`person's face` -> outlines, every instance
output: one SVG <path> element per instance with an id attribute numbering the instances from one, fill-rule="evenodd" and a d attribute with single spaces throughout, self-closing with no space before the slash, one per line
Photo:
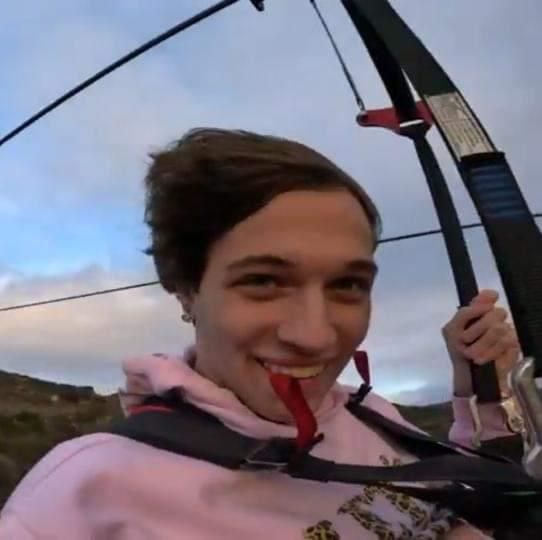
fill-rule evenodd
<path id="1" fill-rule="evenodd" d="M 220 386 L 228 388 L 256 414 L 278 422 L 289 422 L 291 417 L 270 385 L 268 372 L 279 370 L 299 379 L 305 396 L 312 410 L 317 409 L 367 332 L 370 313 L 370 293 L 376 269 L 373 259 L 373 235 L 367 218 L 358 201 L 345 190 L 324 192 L 304 191 L 287 192 L 276 197 L 265 207 L 234 227 L 212 246 L 198 293 L 184 301 L 196 321 L 196 370 Z"/>

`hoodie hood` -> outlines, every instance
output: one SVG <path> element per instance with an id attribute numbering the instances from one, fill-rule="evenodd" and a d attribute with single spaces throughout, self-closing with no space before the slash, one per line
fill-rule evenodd
<path id="1" fill-rule="evenodd" d="M 124 414 L 128 417 L 130 407 L 141 404 L 149 395 L 162 395 L 173 390 L 177 391 L 182 399 L 217 418 L 230 429 L 251 437 L 261 439 L 272 437 L 294 438 L 298 432 L 295 425 L 279 424 L 260 417 L 243 404 L 231 390 L 220 387 L 194 370 L 195 358 L 195 348 L 190 346 L 182 356 L 175 356 L 156 354 L 124 360 L 122 368 L 126 377 L 125 387 L 118 392 Z M 319 408 L 313 412 L 319 425 L 327 422 L 344 407 L 352 389 L 336 383 L 330 390 Z"/>

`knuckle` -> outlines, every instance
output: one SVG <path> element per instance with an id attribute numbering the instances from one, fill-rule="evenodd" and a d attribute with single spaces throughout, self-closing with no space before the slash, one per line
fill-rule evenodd
<path id="1" fill-rule="evenodd" d="M 481 351 L 479 346 L 475 345 L 472 346 L 468 347 L 467 347 L 465 355 L 469 358 L 475 362 L 479 362 L 482 356 L 482 351 Z"/>
<path id="2" fill-rule="evenodd" d="M 507 335 L 507 330 L 506 326 L 501 323 L 498 323 L 491 327 L 490 332 L 492 337 L 497 339 L 501 339 Z"/>

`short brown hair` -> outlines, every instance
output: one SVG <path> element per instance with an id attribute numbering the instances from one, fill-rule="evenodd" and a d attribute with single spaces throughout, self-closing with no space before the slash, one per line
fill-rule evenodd
<path id="1" fill-rule="evenodd" d="M 151 230 L 151 245 L 145 252 L 153 256 L 159 279 L 163 287 L 170 293 L 197 291 L 206 267 L 208 254 L 213 244 L 237 224 L 262 208 L 278 195 L 289 191 L 346 189 L 354 195 L 366 213 L 374 233 L 376 247 L 381 227 L 378 211 L 368 195 L 350 176 L 318 152 L 300 143 L 277 137 L 260 135 L 246 131 L 198 128 L 190 131 L 163 151 L 151 155 L 152 161 L 145 179 L 146 194 L 145 221 Z"/>

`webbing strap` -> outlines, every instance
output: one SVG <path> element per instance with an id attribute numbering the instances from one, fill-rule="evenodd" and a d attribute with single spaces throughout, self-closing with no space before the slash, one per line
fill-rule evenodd
<path id="1" fill-rule="evenodd" d="M 473 155 L 463 158 L 461 162 L 461 171 L 465 184 L 483 222 L 509 302 L 524 355 L 535 358 L 535 377 L 542 377 L 542 235 L 530 211 L 503 153 L 496 152 L 491 154 Z"/>
<path id="2" fill-rule="evenodd" d="M 509 303 L 524 355 L 533 358 L 536 363 L 535 376 L 542 376 L 542 237 L 504 155 L 497 151 L 488 134 L 465 99 L 446 73 L 420 40 L 395 11 L 388 0 L 341 0 L 370 52 L 374 46 L 373 35 L 384 52 L 372 54 L 374 62 L 395 62 L 395 69 L 405 73 L 416 90 L 429 107 L 438 128 L 456 164 L 483 223 Z M 404 83 L 394 91 L 404 93 Z M 387 84 L 390 94 L 395 87 Z M 394 102 L 396 108 L 402 104 Z"/>
<path id="3" fill-rule="evenodd" d="M 516 460 L 491 451 L 489 447 L 485 450 L 473 449 L 459 444 L 441 440 L 393 421 L 374 410 L 361 405 L 353 399 L 346 406 L 351 413 L 362 422 L 382 432 L 387 436 L 398 441 L 403 448 L 419 458 L 429 457 L 446 454 L 455 454 L 460 453 L 469 456 L 476 456 L 507 463 L 516 463 Z"/>
<path id="4" fill-rule="evenodd" d="M 175 410 L 168 412 L 152 410 L 134 415 L 114 425 L 111 432 L 169 451 L 210 462 L 231 469 L 262 469 L 279 470 L 297 477 L 325 482 L 334 481 L 349 483 L 412 482 L 422 481 L 435 482 L 440 481 L 502 485 L 510 490 L 521 489 L 542 490 L 542 482 L 538 482 L 524 473 L 521 467 L 502 458 L 483 459 L 459 454 L 454 447 L 434 440 L 423 434 L 405 427 L 361 405 L 350 406 L 348 410 L 355 411 L 357 418 L 383 430 L 386 436 L 422 460 L 405 465 L 386 467 L 344 465 L 312 456 L 307 452 L 297 452 L 294 439 L 280 439 L 260 440 L 247 437 L 228 428 L 212 416 L 187 403 L 179 403 Z"/>
<path id="5" fill-rule="evenodd" d="M 462 306 L 467 306 L 478 292 L 478 288 L 472 263 L 456 209 L 444 176 L 432 149 L 425 136 L 412 138 L 421 165 L 425 175 L 443 233 L 443 237 L 449 257 L 459 300 Z M 481 365 L 469 362 L 473 394 L 475 394 L 479 403 L 488 403 L 500 401 L 501 392 L 494 362 Z"/>
<path id="6" fill-rule="evenodd" d="M 322 482 L 338 482 L 352 484 L 368 484 L 398 482 L 407 482 L 411 483 L 424 482 L 452 482 L 473 485 L 500 486 L 510 492 L 531 490 L 532 491 L 542 490 L 542 485 L 525 474 L 520 466 L 507 464 L 454 454 L 431 457 L 403 465 L 387 466 L 369 466 L 340 464 L 321 459 L 308 455 L 285 471 L 295 477 Z"/>
<path id="7" fill-rule="evenodd" d="M 169 412 L 150 410 L 132 415 L 113 424 L 109 432 L 119 435 L 165 450 L 216 464 L 231 469 L 239 468 L 245 457 L 251 455 L 261 446 L 261 442 L 244 436 L 227 428 L 214 417 L 186 403 L 178 403 Z M 278 455 L 271 458 L 278 460 Z"/>
<path id="8" fill-rule="evenodd" d="M 423 169 L 442 231 L 459 299 L 460 305 L 465 306 L 476 296 L 478 289 L 474 272 L 464 236 L 452 198 L 441 170 L 430 146 L 425 137 L 424 117 L 419 111 L 403 71 L 403 66 L 398 62 L 395 52 L 389 46 L 389 40 L 398 37 L 389 29 L 391 23 L 398 33 L 404 24 L 398 16 L 391 22 L 387 20 L 389 6 L 379 6 L 378 2 L 362 2 L 355 0 L 342 0 L 368 51 L 383 81 L 394 107 L 398 119 L 403 125 L 416 121 L 422 122 L 420 129 L 398 131 L 414 141 L 416 151 Z M 492 362 L 480 367 L 471 362 L 470 367 L 473 393 L 477 395 L 479 403 L 500 401 L 501 395 L 496 369 Z M 440 87 L 450 80 L 444 76 L 439 82 Z M 410 41 L 402 45 L 413 47 Z M 381 33 L 384 26 L 387 33 Z"/>
<path id="9" fill-rule="evenodd" d="M 542 503 L 542 483 L 531 479 L 518 466 L 498 460 L 469 457 L 455 453 L 453 448 L 390 420 L 361 405 L 354 400 L 348 406 L 359 419 L 385 431 L 387 436 L 402 446 L 409 440 L 408 449 L 415 455 L 428 455 L 427 448 L 432 445 L 433 456 L 416 462 L 398 466 L 381 467 L 341 464 L 318 458 L 306 452 L 298 452 L 293 439 L 256 440 L 230 430 L 214 417 L 184 402 L 179 402 L 168 412 L 156 408 L 134 415 L 115 424 L 110 432 L 165 450 L 234 470 L 257 471 L 275 471 L 296 478 L 321 482 L 339 482 L 358 485 L 367 484 L 379 485 L 433 503 L 437 503 L 450 509 L 480 527 L 491 526 L 498 524 L 525 522 L 519 513 Z M 404 485 L 405 482 L 415 483 L 428 482 L 425 487 Z M 444 486 L 433 485 L 436 482 L 446 482 Z"/>

